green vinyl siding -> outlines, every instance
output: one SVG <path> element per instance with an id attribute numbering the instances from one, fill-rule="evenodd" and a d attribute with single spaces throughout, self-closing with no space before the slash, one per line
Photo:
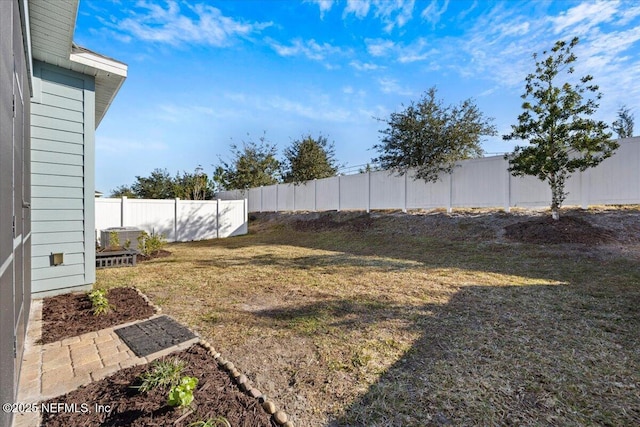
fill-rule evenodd
<path id="1" fill-rule="evenodd" d="M 64 261 L 65 265 L 80 265 L 84 264 L 84 257 L 83 253 L 65 253 L 64 257 Z M 45 270 L 50 264 L 50 256 L 41 256 L 37 257 L 32 257 L 32 267 L 34 270 L 39 269 L 44 269 L 41 271 L 47 271 Z"/>
<path id="2" fill-rule="evenodd" d="M 40 233 L 65 232 L 75 231 L 83 227 L 83 221 L 74 221 L 68 220 L 66 221 L 39 221 L 35 223 L 31 233 L 35 232 Z"/>
<path id="3" fill-rule="evenodd" d="M 32 222 L 34 223 L 38 222 L 55 221 L 70 221 L 77 220 L 84 221 L 84 215 L 83 211 L 79 210 L 64 211 L 60 210 L 43 209 L 43 210 L 32 211 Z"/>
<path id="4" fill-rule="evenodd" d="M 31 152 L 32 172 L 32 272 L 34 293 L 51 293 L 85 287 L 92 284 L 95 279 L 94 188 L 94 78 L 36 61 L 34 65 L 34 92 L 31 121 L 32 147 Z M 51 253 L 64 253 L 63 265 L 51 266 Z"/>
<path id="5" fill-rule="evenodd" d="M 60 198 L 50 198 L 32 197 L 32 205 L 39 209 L 41 208 L 51 210 L 83 210 L 84 203 L 82 199 Z M 34 189 L 34 193 L 38 191 L 38 189 Z"/>
<path id="6" fill-rule="evenodd" d="M 84 143 L 84 135 L 76 133 L 46 128 L 32 127 L 31 129 L 32 133 L 32 137 L 37 138 L 44 139 L 61 142 L 72 143 L 83 145 Z"/>
<path id="7" fill-rule="evenodd" d="M 76 242 L 72 243 L 60 243 L 53 245 L 49 244 L 37 245 L 32 245 L 32 257 L 45 256 L 49 256 L 52 252 L 56 253 L 61 252 L 65 254 L 70 253 L 80 253 L 84 254 L 84 243 L 80 242 Z"/>
<path id="8" fill-rule="evenodd" d="M 78 165 L 68 165 L 51 163 L 33 162 L 33 165 L 37 170 L 36 174 L 49 175 L 72 176 L 82 176 L 83 172 L 83 167 Z"/>
<path id="9" fill-rule="evenodd" d="M 82 199 L 84 196 L 84 192 L 82 187 L 72 187 L 44 186 L 38 186 L 34 188 L 33 197 L 44 198 L 65 198 Z"/>
<path id="10" fill-rule="evenodd" d="M 59 164 L 81 166 L 83 165 L 84 156 L 75 154 L 64 153 L 47 151 L 37 150 L 32 149 L 31 156 L 32 162 L 38 162 Z"/>
<path id="11" fill-rule="evenodd" d="M 32 126 L 36 126 L 41 128 L 48 129 L 63 130 L 61 131 L 83 134 L 84 131 L 82 123 L 74 122 L 70 121 L 66 119 L 60 119 L 36 115 L 32 115 Z"/>
<path id="12" fill-rule="evenodd" d="M 32 149 L 34 150 L 55 151 L 53 152 L 72 154 L 83 155 L 84 150 L 82 145 L 80 144 L 67 143 L 58 141 L 45 140 L 34 138 L 32 138 Z"/>
<path id="13" fill-rule="evenodd" d="M 32 110 L 32 116 L 49 117 L 54 117 L 71 122 L 79 123 L 83 123 L 83 112 L 77 108 L 78 104 L 72 104 L 68 106 L 71 108 L 64 108 L 61 106 L 55 106 L 39 104 L 35 104 Z M 83 104 L 79 104 L 80 108 Z"/>
<path id="14" fill-rule="evenodd" d="M 82 100 L 73 100 L 55 95 L 46 93 L 41 93 L 41 100 L 42 104 L 53 106 L 54 105 L 62 109 L 66 109 L 79 112 L 82 112 L 83 103 Z"/>

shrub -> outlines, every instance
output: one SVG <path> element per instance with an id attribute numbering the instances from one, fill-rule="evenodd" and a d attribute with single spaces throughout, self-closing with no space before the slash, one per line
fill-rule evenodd
<path id="1" fill-rule="evenodd" d="M 88 293 L 88 297 L 92 303 L 93 315 L 102 315 L 107 313 L 113 308 L 110 304 L 106 296 L 106 290 L 102 289 L 97 289 Z"/>
<path id="2" fill-rule="evenodd" d="M 182 377 L 179 384 L 171 388 L 169 392 L 168 400 L 167 402 L 169 406 L 176 407 L 174 406 L 184 407 L 189 406 L 193 400 L 193 392 L 196 387 L 198 383 L 198 379 L 194 377 Z"/>
<path id="3" fill-rule="evenodd" d="M 162 249 L 167 243 L 165 237 L 161 234 L 152 233 L 151 235 L 143 231 L 138 238 L 138 249 L 142 254 L 146 256 L 150 256 L 155 253 Z"/>
<path id="4" fill-rule="evenodd" d="M 172 358 L 154 362 L 150 371 L 146 371 L 138 377 L 142 382 L 140 386 L 133 387 L 145 393 L 158 387 L 164 388 L 178 385 L 180 381 L 180 376 L 185 366 L 185 362 L 177 358 Z"/>
<path id="5" fill-rule="evenodd" d="M 109 248 L 116 248 L 120 247 L 120 244 L 118 232 L 112 231 L 110 232 L 109 233 L 109 245 L 108 243 Z"/>

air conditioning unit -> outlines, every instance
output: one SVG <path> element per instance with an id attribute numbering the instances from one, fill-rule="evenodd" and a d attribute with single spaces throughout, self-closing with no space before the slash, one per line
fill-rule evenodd
<path id="1" fill-rule="evenodd" d="M 122 248 L 138 251 L 138 238 L 144 231 L 134 227 L 112 227 L 102 230 L 101 229 L 100 242 L 101 248 L 106 249 L 114 245 L 114 240 L 118 241 L 117 246 L 124 247 Z"/>

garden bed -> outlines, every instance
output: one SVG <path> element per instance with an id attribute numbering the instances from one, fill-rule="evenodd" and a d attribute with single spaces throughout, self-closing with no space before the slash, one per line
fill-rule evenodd
<path id="1" fill-rule="evenodd" d="M 184 375 L 198 378 L 198 385 L 193 393 L 194 401 L 186 408 L 172 407 L 167 404 L 168 389 L 157 388 L 145 393 L 133 388 L 142 384 L 138 378 L 142 373 L 151 368 L 151 364 L 124 369 L 109 377 L 82 387 L 63 396 L 55 398 L 46 403 L 69 405 L 80 410 L 55 413 L 44 413 L 42 426 L 51 427 L 86 426 L 187 426 L 193 423 L 211 421 L 210 427 L 225 427 L 224 419 L 233 427 L 272 427 L 271 417 L 263 410 L 258 400 L 240 392 L 227 373 L 221 370 L 212 356 L 202 346 L 196 345 L 189 349 L 169 356 L 185 362 Z M 83 411 L 83 404 L 87 410 Z"/>
<path id="2" fill-rule="evenodd" d="M 137 320 L 145 319 L 155 314 L 156 310 L 133 288 L 111 288 L 106 295 L 112 307 L 108 313 L 101 315 L 94 315 L 91 302 L 86 293 L 71 293 L 45 298 L 43 302 L 43 322 L 41 343 L 46 344 L 67 338 Z"/>

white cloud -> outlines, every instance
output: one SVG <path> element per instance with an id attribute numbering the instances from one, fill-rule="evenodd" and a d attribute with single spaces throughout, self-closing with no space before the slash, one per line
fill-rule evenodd
<path id="1" fill-rule="evenodd" d="M 276 114 L 281 120 L 293 116 L 319 121 L 342 123 L 353 121 L 353 114 L 347 109 L 332 102 L 330 97 L 323 93 L 307 93 L 303 95 L 304 99 L 312 99 L 312 103 L 307 103 L 277 95 L 271 95 L 265 96 L 240 93 L 227 93 L 224 97 L 233 101 L 240 106 L 265 112 L 265 114 Z"/>
<path id="2" fill-rule="evenodd" d="M 127 139 L 99 136 L 96 139 L 96 150 L 107 153 L 121 153 L 124 151 L 165 151 L 170 147 L 165 142 L 148 140 L 140 141 L 132 141 Z"/>
<path id="3" fill-rule="evenodd" d="M 277 96 L 267 100 L 267 104 L 273 109 L 279 110 L 285 113 L 291 113 L 305 118 L 319 121 L 344 123 L 352 120 L 352 113 L 348 110 L 331 104 L 326 100 L 322 100 L 317 106 L 314 101 L 313 105 L 309 105 L 281 97 Z"/>
<path id="4" fill-rule="evenodd" d="M 368 53 L 375 57 L 390 56 L 392 53 L 400 63 L 410 63 L 424 60 L 439 52 L 434 48 L 429 49 L 429 44 L 425 38 L 419 38 L 407 45 L 397 44 L 390 40 L 382 39 L 365 39 L 365 43 L 367 48 Z"/>
<path id="5" fill-rule="evenodd" d="M 331 10 L 332 7 L 334 3 L 334 0 L 306 0 L 309 2 L 318 5 L 320 11 L 320 15 L 321 19 L 324 18 L 325 13 Z"/>
<path id="6" fill-rule="evenodd" d="M 430 4 L 422 11 L 421 16 L 423 19 L 433 24 L 437 24 L 440 20 L 442 15 L 446 12 L 447 8 L 448 8 L 449 0 L 444 0 L 443 4 L 439 9 L 438 4 L 438 0 L 432 0 Z"/>
<path id="7" fill-rule="evenodd" d="M 574 7 L 556 17 L 550 19 L 553 24 L 553 29 L 555 34 L 561 33 L 565 30 L 570 28 L 573 35 L 581 36 L 588 33 L 590 29 L 602 23 L 611 21 L 616 12 L 619 5 L 619 1 L 598 1 L 594 2 L 588 1 Z"/>
<path id="8" fill-rule="evenodd" d="M 537 4 L 535 15 L 530 11 L 512 8 L 499 4 L 479 14 L 463 37 L 445 38 L 430 42 L 437 46 L 439 51 L 438 60 L 444 69 L 453 70 L 465 79 L 483 79 L 493 83 L 481 96 L 507 89 L 513 93 L 523 93 L 526 75 L 536 70 L 532 54 L 550 50 L 557 40 L 569 40 L 575 35 L 580 35 L 580 42 L 573 51 L 577 57 L 574 75 L 561 77 L 572 84 L 577 82 L 579 77 L 589 74 L 593 76 L 593 80 L 603 94 L 597 116 L 609 122 L 615 118 L 615 110 L 622 104 L 633 104 L 640 96 L 640 59 L 635 53 L 640 46 L 640 9 L 627 3 L 614 1 L 606 2 L 582 2 L 575 7 L 567 7 L 561 12 L 549 5 Z M 558 84 L 565 82 L 558 79 Z"/>
<path id="9" fill-rule="evenodd" d="M 354 14 L 357 19 L 362 19 L 368 15 L 372 3 L 368 0 L 347 0 L 347 5 L 343 12 L 343 18 L 350 14 Z"/>
<path id="10" fill-rule="evenodd" d="M 180 123 L 191 122 L 204 119 L 210 121 L 212 117 L 218 119 L 225 119 L 241 117 L 243 113 L 226 105 L 222 106 L 215 105 L 211 106 L 209 105 L 183 104 L 165 103 L 157 106 L 155 110 L 149 115 L 154 119 L 172 123 Z"/>
<path id="11" fill-rule="evenodd" d="M 223 15 L 219 9 L 208 5 L 200 4 L 187 7 L 189 13 L 183 13 L 179 4 L 175 1 L 169 0 L 166 9 L 160 5 L 151 2 L 141 1 L 137 5 L 141 12 L 135 13 L 130 17 L 111 25 L 115 28 L 126 33 L 139 40 L 177 45 L 185 43 L 196 43 L 214 46 L 225 46 L 235 37 L 245 37 L 272 25 L 272 22 L 262 23 L 252 23 L 242 22 Z"/>
<path id="12" fill-rule="evenodd" d="M 395 28 L 402 28 L 412 17 L 414 8 L 415 0 L 374 0 L 375 11 L 374 16 L 381 19 L 385 25 L 384 30 L 389 33 Z"/>
<path id="13" fill-rule="evenodd" d="M 349 65 L 359 71 L 371 71 L 376 70 L 382 68 L 381 66 L 371 63 L 364 63 L 356 60 L 352 60 Z"/>
<path id="14" fill-rule="evenodd" d="M 399 63 L 409 63 L 422 61 L 439 53 L 435 48 L 428 49 L 429 44 L 425 38 L 419 38 L 409 45 L 400 47 L 398 48 L 397 57 Z"/>
<path id="15" fill-rule="evenodd" d="M 320 44 L 313 39 L 304 41 L 300 39 L 296 39 L 292 41 L 291 45 L 284 45 L 279 43 L 272 39 L 269 38 L 265 40 L 277 54 L 281 56 L 299 56 L 301 55 L 313 60 L 319 61 L 323 61 L 329 56 L 342 53 L 340 48 L 331 45 L 327 43 Z"/>
<path id="16" fill-rule="evenodd" d="M 343 11 L 343 19 L 353 14 L 357 19 L 363 19 L 368 16 L 370 11 L 373 11 L 373 17 L 380 20 L 384 25 L 383 30 L 388 33 L 392 32 L 394 28 L 401 28 L 411 20 L 413 15 L 415 0 L 347 0 L 347 4 Z"/>
<path id="17" fill-rule="evenodd" d="M 389 94 L 395 94 L 405 96 L 409 96 L 414 95 L 414 91 L 405 87 L 400 86 L 400 85 L 396 79 L 386 77 L 378 79 L 378 82 L 380 86 L 380 90 L 384 93 Z"/>
<path id="18" fill-rule="evenodd" d="M 467 15 L 475 9 L 478 5 L 478 0 L 474 0 L 474 1 L 471 6 L 467 9 L 466 9 L 459 13 L 459 14 L 457 17 L 457 19 L 461 21 L 465 19 Z"/>
<path id="19" fill-rule="evenodd" d="M 367 52 L 373 56 L 378 57 L 385 56 L 395 48 L 395 44 L 392 40 L 376 39 L 365 39 L 366 49 L 367 47 Z"/>

